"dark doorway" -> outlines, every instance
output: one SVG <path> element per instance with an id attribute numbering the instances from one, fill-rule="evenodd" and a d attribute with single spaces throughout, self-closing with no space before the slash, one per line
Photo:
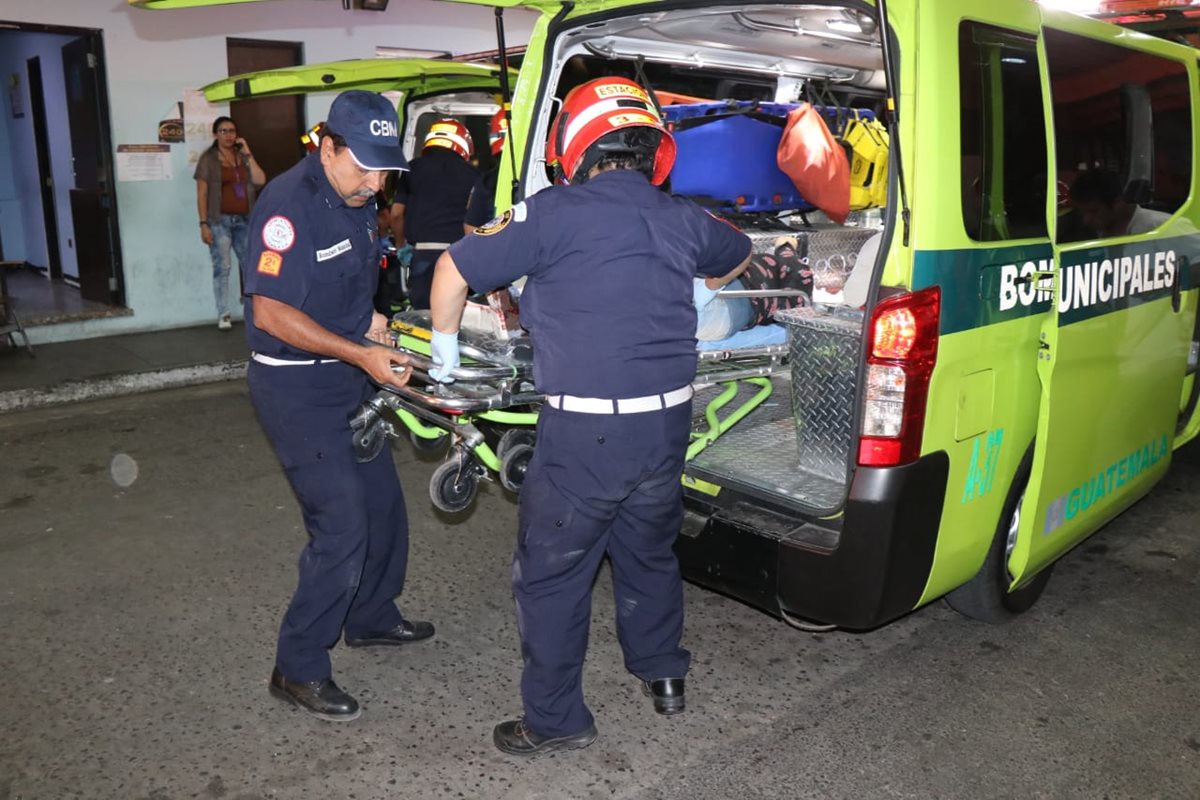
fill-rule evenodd
<path id="1" fill-rule="evenodd" d="M 51 162 L 40 56 L 27 59 L 27 73 L 40 189 L 47 254 L 47 266 L 51 280 L 62 280 L 63 272 L 60 251 L 53 173 Z"/>
<path id="2" fill-rule="evenodd" d="M 233 101 L 230 105 L 230 114 L 269 179 L 274 177 L 298 162 L 306 154 L 299 137 L 306 131 L 304 97 L 299 95 Z M 227 58 L 229 75 L 293 66 L 303 63 L 303 47 L 301 43 L 229 38 L 227 42 Z"/>
<path id="3" fill-rule="evenodd" d="M 120 254 L 110 155 L 112 149 L 107 121 L 106 81 L 103 74 L 103 47 L 99 31 L 86 34 L 64 46 L 62 52 L 75 184 L 71 192 L 71 204 L 75 225 L 81 294 L 85 300 L 121 304 L 123 300 L 120 277 Z"/>

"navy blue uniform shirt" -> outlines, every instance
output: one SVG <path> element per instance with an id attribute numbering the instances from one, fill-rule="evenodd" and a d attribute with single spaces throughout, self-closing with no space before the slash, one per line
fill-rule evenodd
<path id="1" fill-rule="evenodd" d="M 599 174 L 582 186 L 556 187 L 538 193 L 456 243 L 449 251 L 464 279 L 477 291 L 505 286 L 524 274 L 530 276 L 519 302 L 522 325 L 530 332 L 534 350 L 535 384 L 540 392 L 606 398 L 636 397 L 678 389 L 694 380 L 696 315 L 692 287 L 695 275 L 723 276 L 748 256 L 752 245 L 744 234 L 685 199 L 672 197 L 654 187 L 639 171 L 613 170 Z"/>
<path id="2" fill-rule="evenodd" d="M 375 202 L 358 209 L 348 206 L 332 187 L 315 152 L 269 183 L 261 193 L 251 214 L 247 264 L 243 264 L 247 342 L 252 351 L 275 357 L 300 360 L 322 357 L 293 347 L 257 328 L 254 323 L 252 295 L 262 295 L 299 309 L 328 331 L 358 342 L 369 329 L 382 252 L 378 234 Z"/>
<path id="3" fill-rule="evenodd" d="M 451 243 L 462 237 L 469 195 L 480 179 L 478 171 L 460 156 L 445 148 L 433 147 L 425 150 L 421 156 L 411 162 L 409 172 L 403 173 L 398 181 L 394 202 L 405 204 L 403 225 L 405 237 L 409 244 L 444 242 Z"/>

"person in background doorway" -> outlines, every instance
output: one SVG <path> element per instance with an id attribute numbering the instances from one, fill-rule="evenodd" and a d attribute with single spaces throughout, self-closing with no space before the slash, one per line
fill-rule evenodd
<path id="1" fill-rule="evenodd" d="M 450 117 L 434 122 L 425 138 L 421 156 L 412 162 L 410 171 L 400 177 L 392 209 L 392 229 L 398 246 L 406 242 L 414 249 L 408 280 L 408 292 L 412 307 L 416 309 L 428 309 L 435 262 L 444 250 L 463 236 L 468 197 L 481 179 L 471 163 L 474 147 L 470 133 L 462 123 Z"/>
<path id="2" fill-rule="evenodd" d="M 228 287 L 233 255 L 237 257 L 239 270 L 244 269 L 247 256 L 248 217 L 255 201 L 257 188 L 266 183 L 266 177 L 231 118 L 222 115 L 213 123 L 214 143 L 199 157 L 194 174 L 196 182 L 200 232 L 203 243 L 209 247 L 213 270 L 213 285 L 219 330 L 231 329 L 231 306 Z"/>

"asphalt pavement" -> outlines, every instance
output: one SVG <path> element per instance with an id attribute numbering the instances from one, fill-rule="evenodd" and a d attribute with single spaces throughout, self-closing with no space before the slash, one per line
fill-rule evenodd
<path id="1" fill-rule="evenodd" d="M 961 618 L 939 602 L 871 633 L 806 633 L 721 595 L 688 585 L 685 644 L 694 654 L 685 715 L 656 716 L 620 660 L 607 571 L 597 581 L 585 686 L 601 735 L 590 748 L 526 761 L 502 755 L 491 744 L 491 726 L 518 713 L 519 648 L 509 585 L 516 505 L 501 488 L 488 483 L 472 512 L 453 518 L 431 509 L 426 485 L 436 463 L 399 441 L 392 450 L 407 493 L 412 523 L 409 581 L 400 604 L 406 615 L 438 624 L 436 639 L 408 649 L 333 650 L 335 677 L 365 706 L 361 719 L 347 725 L 315 721 L 273 699 L 266 691 L 278 621 L 294 585 L 296 559 L 305 537 L 295 501 L 253 417 L 242 381 L 227 382 L 0 414 L 0 671 L 5 678 L 0 727 L 0 800 L 340 799 L 455 798 L 702 800 L 781 798 L 1200 798 L 1200 642 L 1195 621 L 1200 602 L 1200 468 L 1181 462 L 1149 497 L 1065 558 L 1036 607 L 1012 624 L 991 627 Z"/>

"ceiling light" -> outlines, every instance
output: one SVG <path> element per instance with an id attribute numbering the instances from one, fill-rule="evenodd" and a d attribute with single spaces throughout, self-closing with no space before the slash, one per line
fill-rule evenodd
<path id="1" fill-rule="evenodd" d="M 1042 5 L 1049 8 L 1084 14 L 1098 11 L 1101 4 L 1100 0 L 1037 0 Z"/>

